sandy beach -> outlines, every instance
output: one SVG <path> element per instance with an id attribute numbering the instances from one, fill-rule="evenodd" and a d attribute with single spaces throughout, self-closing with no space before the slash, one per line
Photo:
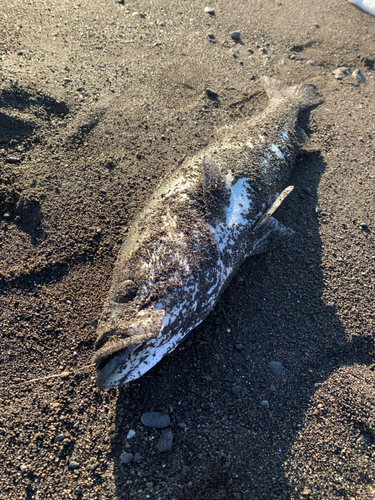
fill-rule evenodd
<path id="1" fill-rule="evenodd" d="M 375 365 L 374 360 L 375 290 L 375 18 L 345 0 L 263 0 L 222 2 L 140 1 L 6 0 L 0 7 L 0 499 L 252 500 L 373 499 L 375 495 Z M 192 156 L 216 139 L 219 128 L 250 118 L 268 107 L 268 99 L 261 82 L 262 75 L 277 78 L 289 85 L 313 83 L 325 102 L 303 116 L 301 123 L 308 137 L 289 183 L 296 187 L 276 213 L 277 220 L 295 231 L 293 239 L 265 254 L 247 259 L 208 318 L 171 354 L 131 386 L 101 392 L 95 385 L 96 372 L 92 364 L 97 323 L 111 282 L 114 262 L 130 227 L 155 190 L 184 156 Z M 144 426 L 140 416 L 152 410 L 169 415 L 174 445 L 163 454 L 157 447 L 162 431 Z M 133 457 L 124 464 L 124 453 Z M 207 95 L 207 87 L 218 96 Z"/>

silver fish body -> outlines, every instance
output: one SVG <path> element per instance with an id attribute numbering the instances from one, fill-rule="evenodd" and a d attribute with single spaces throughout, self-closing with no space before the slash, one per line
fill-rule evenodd
<path id="1" fill-rule="evenodd" d="M 290 236 L 291 232 L 271 216 L 291 188 L 278 195 L 285 187 L 300 145 L 304 138 L 298 126 L 299 111 L 321 103 L 321 97 L 312 85 L 289 87 L 276 80 L 265 78 L 264 84 L 270 100 L 268 108 L 254 118 L 224 129 L 221 138 L 192 158 L 186 159 L 154 195 L 135 223 L 121 250 L 114 268 L 112 285 L 98 325 L 98 336 L 94 360 L 98 368 L 97 385 L 104 390 L 139 378 L 176 347 L 181 340 L 209 314 L 221 293 L 246 257 L 264 251 L 275 236 Z"/>

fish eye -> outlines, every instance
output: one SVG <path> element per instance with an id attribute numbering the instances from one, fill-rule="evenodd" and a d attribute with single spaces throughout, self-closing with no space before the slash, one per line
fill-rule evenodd
<path id="1" fill-rule="evenodd" d="M 118 303 L 125 303 L 130 301 L 136 297 L 138 291 L 137 286 L 134 282 L 130 280 L 125 280 L 127 281 L 120 282 L 115 288 L 112 295 L 112 301 Z"/>

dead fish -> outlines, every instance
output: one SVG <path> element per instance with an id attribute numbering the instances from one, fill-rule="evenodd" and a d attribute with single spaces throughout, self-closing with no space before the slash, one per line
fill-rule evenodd
<path id="1" fill-rule="evenodd" d="M 255 118 L 224 128 L 220 138 L 195 156 L 184 161 L 156 192 L 137 220 L 122 247 L 115 265 L 112 284 L 98 325 L 95 361 L 98 370 L 97 385 L 104 390 L 138 379 L 176 347 L 188 333 L 205 319 L 216 303 L 220 294 L 247 257 L 266 250 L 274 239 L 290 236 L 293 232 L 278 222 L 272 215 L 293 187 L 289 187 L 279 194 L 285 187 L 300 146 L 306 137 L 297 123 L 300 111 L 321 103 L 322 99 L 314 86 L 305 84 L 289 87 L 277 80 L 264 77 L 263 82 L 269 98 L 269 106 Z"/>

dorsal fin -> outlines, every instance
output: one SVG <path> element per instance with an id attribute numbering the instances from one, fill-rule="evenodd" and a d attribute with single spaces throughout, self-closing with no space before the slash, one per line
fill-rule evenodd
<path id="1" fill-rule="evenodd" d="M 223 173 L 210 155 L 205 155 L 202 161 L 203 183 L 204 199 L 208 221 L 212 226 L 216 226 L 220 222 L 225 222 L 226 218 L 226 210 L 229 205 L 230 193 L 230 186 L 228 186 L 228 176 L 223 175 Z"/>

